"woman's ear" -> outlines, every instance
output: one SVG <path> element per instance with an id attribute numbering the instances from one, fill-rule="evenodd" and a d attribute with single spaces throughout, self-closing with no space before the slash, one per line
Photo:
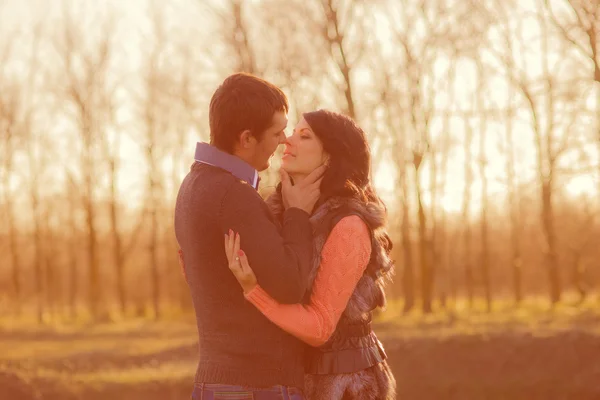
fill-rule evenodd
<path id="1" fill-rule="evenodd" d="M 329 167 L 330 157 L 327 153 L 324 157 L 323 165 L 326 165 L 324 166 Z"/>

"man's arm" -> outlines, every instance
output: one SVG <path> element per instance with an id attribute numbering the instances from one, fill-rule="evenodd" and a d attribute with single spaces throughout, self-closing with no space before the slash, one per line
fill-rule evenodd
<path id="1" fill-rule="evenodd" d="M 271 220 L 268 209 L 262 200 L 250 186 L 233 183 L 228 190 L 223 200 L 220 211 L 219 219 L 223 235 L 230 230 L 240 234 L 242 239 L 241 246 L 244 250 L 262 288 L 281 304 L 293 304 L 301 301 L 307 288 L 307 281 L 313 258 L 313 235 L 308 213 L 300 209 L 292 207 L 285 211 L 283 221 L 283 227 L 281 231 Z"/>

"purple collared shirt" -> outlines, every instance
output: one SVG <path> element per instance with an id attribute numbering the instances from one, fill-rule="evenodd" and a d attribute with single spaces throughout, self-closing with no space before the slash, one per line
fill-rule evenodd
<path id="1" fill-rule="evenodd" d="M 198 142 L 196 148 L 195 157 L 195 161 L 211 165 L 225 170 L 231 173 L 239 179 L 245 181 L 257 191 L 260 180 L 257 170 L 238 157 L 224 152 L 213 146 L 207 143 L 202 142 Z"/>

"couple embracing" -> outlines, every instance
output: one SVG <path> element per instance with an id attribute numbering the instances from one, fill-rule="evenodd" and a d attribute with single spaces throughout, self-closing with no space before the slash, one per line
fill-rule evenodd
<path id="1" fill-rule="evenodd" d="M 371 326 L 372 311 L 385 305 L 384 285 L 394 269 L 389 255 L 392 245 L 385 228 L 386 210 L 370 180 L 371 154 L 364 132 L 353 120 L 341 114 L 322 110 L 305 113 L 290 136 L 286 137 L 288 99 L 279 88 L 255 76 L 239 73 L 230 76 L 218 87 L 211 100 L 209 113 L 210 143 L 197 143 L 194 163 L 180 187 L 175 208 L 175 229 L 181 264 L 189 287 L 197 319 L 200 360 L 196 371 L 192 400 L 231 399 L 282 400 L 395 399 L 395 380 L 386 361 L 386 355 Z M 285 145 L 277 189 L 265 202 L 258 193 L 259 173 L 269 167 L 271 158 L 279 145 Z"/>

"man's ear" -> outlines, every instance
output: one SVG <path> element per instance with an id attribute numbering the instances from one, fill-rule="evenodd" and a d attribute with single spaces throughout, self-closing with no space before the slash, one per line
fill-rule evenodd
<path id="1" fill-rule="evenodd" d="M 252 135 L 250 130 L 244 130 L 240 135 L 239 142 L 241 147 L 243 148 L 247 148 L 251 147 L 251 146 L 256 139 L 253 135 Z"/>

